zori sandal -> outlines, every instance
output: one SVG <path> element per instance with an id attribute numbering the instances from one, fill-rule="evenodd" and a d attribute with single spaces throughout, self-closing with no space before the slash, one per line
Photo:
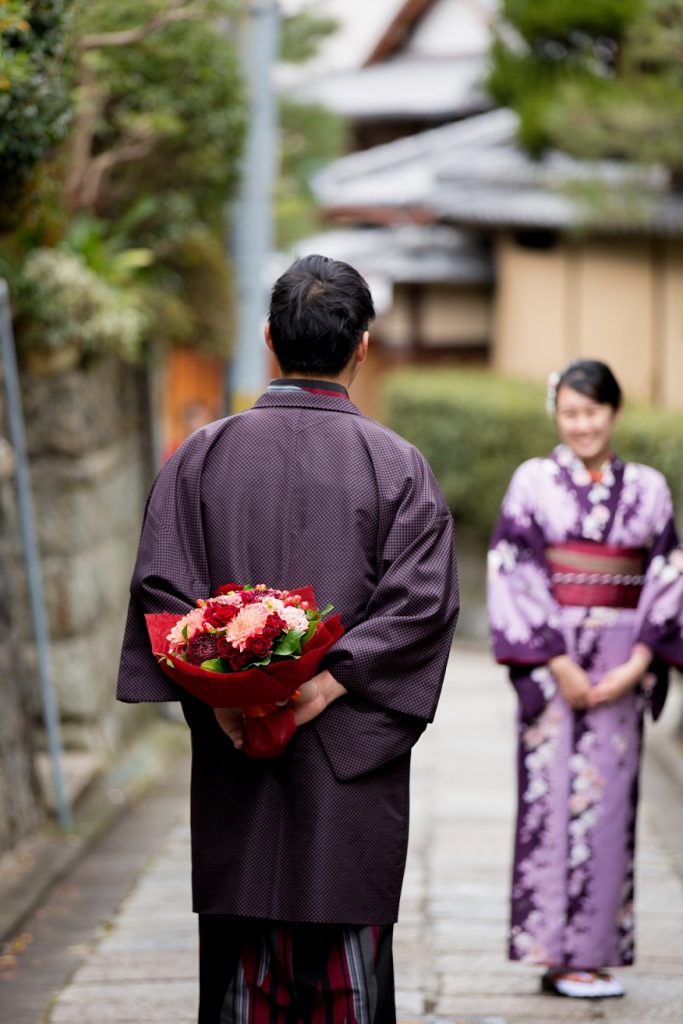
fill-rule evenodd
<path id="1" fill-rule="evenodd" d="M 624 995 L 624 990 L 619 980 L 607 972 L 603 971 L 589 971 L 573 970 L 559 971 L 547 971 L 541 979 L 541 987 L 542 991 L 565 997 L 590 999 L 597 998 L 616 998 Z"/>

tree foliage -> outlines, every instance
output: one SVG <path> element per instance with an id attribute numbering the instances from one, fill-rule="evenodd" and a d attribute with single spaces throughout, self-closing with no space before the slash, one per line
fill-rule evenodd
<path id="1" fill-rule="evenodd" d="M 280 52 L 282 61 L 293 63 L 302 63 L 311 59 L 317 55 L 321 43 L 339 29 L 339 23 L 333 18 L 320 16 L 311 11 L 304 10 L 298 13 L 284 18 L 282 24 L 282 35 Z"/>
<path id="2" fill-rule="evenodd" d="M 323 166 L 341 155 L 344 150 L 348 132 L 344 120 L 320 105 L 302 103 L 283 97 L 279 106 L 280 128 L 280 170 L 277 189 L 276 218 L 276 233 L 278 244 L 284 248 L 299 239 L 320 229 L 318 211 L 310 186 L 311 176 Z"/>
<path id="3" fill-rule="evenodd" d="M 236 8 L 232 0 L 84 0 L 77 0 L 78 15 L 73 45 L 77 55 L 78 100 L 72 136 L 67 151 L 66 198 L 72 214 L 94 214 L 118 236 L 118 252 L 129 261 L 131 253 L 152 252 L 152 260 L 140 268 L 138 289 L 151 312 L 151 333 L 158 339 L 183 342 L 226 354 L 231 342 L 233 312 L 232 275 L 223 247 L 224 208 L 236 185 L 246 121 L 245 97 L 240 66 L 227 21 Z M 128 245 L 122 245 L 122 224 Z"/>
<path id="4" fill-rule="evenodd" d="M 245 111 L 242 80 L 234 45 L 217 20 L 233 11 L 231 0 L 127 0 L 76 0 L 74 49 L 78 55 L 77 72 L 78 103 L 69 153 L 67 197 L 70 208 L 111 214 L 145 193 L 158 196 L 180 192 L 190 198 L 200 217 L 214 217 L 234 187 L 244 131 Z"/>
<path id="5" fill-rule="evenodd" d="M 683 0 L 543 0 L 503 0 L 501 21 L 494 39 L 489 87 L 495 99 L 519 112 L 521 121 L 520 136 L 522 142 L 534 155 L 554 146 L 581 158 L 611 158 L 642 162 L 657 162 L 670 169 L 676 182 L 683 173 Z"/>
<path id="6" fill-rule="evenodd" d="M 65 137 L 70 121 L 70 102 L 66 48 L 67 0 L 4 0 L 0 7 L 0 189 L 7 201 L 9 190 L 14 196 L 33 168 Z"/>
<path id="7" fill-rule="evenodd" d="M 47 337 L 45 311 L 51 303 L 50 348 L 77 341 L 85 358 L 113 347 L 101 330 L 107 317 L 91 311 L 113 310 L 117 298 L 130 328 L 119 354 L 136 357 L 144 341 L 173 341 L 227 353 L 230 347 L 233 306 L 231 269 L 224 253 L 224 208 L 236 184 L 246 118 L 244 89 L 229 17 L 238 6 L 229 0 L 70 0 L 63 48 L 70 74 L 73 114 L 70 133 L 56 154 L 45 150 L 31 182 L 21 185 L 19 210 L 12 232 L 0 237 L 0 272 L 9 278 L 15 299 L 18 342 L 40 347 L 40 335 Z M 86 331 L 68 322 L 75 309 L 90 303 Z M 26 267 L 46 268 L 47 291 L 41 289 Z M 12 14 L 18 18 L 26 4 L 11 2 Z M 38 293 L 47 299 L 38 317 Z M 65 293 L 71 286 L 80 306 Z M 44 0 L 29 7 L 51 6 Z M 12 32 L 23 28 L 13 21 Z"/>

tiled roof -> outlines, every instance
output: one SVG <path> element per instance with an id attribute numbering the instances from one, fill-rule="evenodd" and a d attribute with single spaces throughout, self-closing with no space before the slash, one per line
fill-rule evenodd
<path id="1" fill-rule="evenodd" d="M 344 0 L 321 0 L 316 9 L 321 13 L 332 13 L 339 17 L 340 30 L 322 43 L 320 56 L 303 66 L 279 66 L 278 79 L 282 90 L 302 101 L 321 103 L 343 116 L 359 121 L 384 118 L 440 121 L 469 115 L 489 108 L 491 104 L 483 89 L 491 28 L 499 0 L 382 0 L 378 9 L 375 0 Z"/>
<path id="2" fill-rule="evenodd" d="M 401 55 L 388 61 L 355 70 L 331 74 L 308 80 L 289 91 L 294 98 L 304 102 L 316 102 L 345 117 L 358 121 L 376 120 L 381 118 L 438 120 L 466 116 L 489 108 L 491 104 L 482 87 L 486 64 L 481 57 L 473 56 L 458 58 L 426 58 Z"/>
<path id="3" fill-rule="evenodd" d="M 340 158 L 315 175 L 312 184 L 317 197 L 324 206 L 353 206 L 386 203 L 394 206 L 427 204 L 434 191 L 437 172 L 452 159 L 456 159 L 472 147 L 486 147 L 517 123 L 510 111 L 494 111 L 489 113 L 437 128 Z"/>
<path id="4" fill-rule="evenodd" d="M 413 225 L 409 224 L 383 228 L 354 228 L 328 231 L 299 241 L 287 260 L 273 269 L 273 277 L 282 271 L 292 258 L 317 253 L 350 263 L 368 279 L 379 313 L 390 304 L 392 287 L 398 283 L 445 283 L 466 285 L 491 283 L 493 275 L 489 254 L 481 244 L 471 236 L 444 225 Z"/>
<path id="5" fill-rule="evenodd" d="M 448 55 L 485 54 L 489 48 L 491 26 L 496 17 L 499 4 L 498 0 L 437 0 L 420 21 L 406 47 L 408 54 L 435 57 Z"/>
<path id="6" fill-rule="evenodd" d="M 319 73 L 362 66 L 376 46 L 389 24 L 404 4 L 405 0 L 317 0 L 313 3 L 308 0 L 279 0 L 286 14 L 309 9 L 316 15 L 333 18 L 338 24 L 337 31 L 323 40 L 315 57 L 301 65 L 288 65 L 288 75 L 297 80 Z"/>
<path id="7" fill-rule="evenodd" d="M 556 151 L 541 160 L 534 161 L 516 145 L 517 116 L 509 110 L 496 110 L 342 158 L 324 169 L 313 181 L 318 198 L 327 208 L 361 210 L 364 206 L 428 211 L 432 217 L 464 226 L 566 229 L 583 226 L 595 231 L 674 235 L 683 234 L 683 198 L 670 193 L 668 173 L 660 168 L 644 168 L 614 161 L 583 162 Z M 606 187 L 606 198 L 598 204 L 590 201 L 595 182 Z"/>

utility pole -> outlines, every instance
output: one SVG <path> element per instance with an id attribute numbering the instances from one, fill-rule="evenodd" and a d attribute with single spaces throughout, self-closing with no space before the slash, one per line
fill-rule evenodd
<path id="1" fill-rule="evenodd" d="M 229 375 L 228 392 L 232 412 L 248 408 L 262 391 L 267 379 L 268 353 L 262 336 L 268 302 L 265 272 L 268 258 L 273 248 L 273 197 L 276 175 L 277 147 L 277 103 L 273 78 L 273 69 L 278 56 L 280 14 L 277 0 L 245 0 L 246 8 L 241 50 L 244 71 L 249 93 L 249 123 L 239 196 L 232 234 L 233 261 L 236 269 L 238 304 L 238 325 L 236 349 Z"/>

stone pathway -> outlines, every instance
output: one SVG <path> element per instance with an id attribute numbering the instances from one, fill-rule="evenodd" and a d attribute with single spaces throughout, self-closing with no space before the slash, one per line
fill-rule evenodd
<path id="1" fill-rule="evenodd" d="M 585 1003 L 537 994 L 539 970 L 508 963 L 504 958 L 513 801 L 513 697 L 501 673 L 484 654 L 455 650 L 438 718 L 418 747 L 414 760 L 410 854 L 395 945 L 398 1009 L 403 1022 L 423 1019 L 500 1024 L 562 1024 L 577 1021 L 617 1021 L 621 1024 L 683 1024 L 683 881 L 677 871 L 671 836 L 683 845 L 683 801 L 663 807 L 655 762 L 648 762 L 640 827 L 638 886 L 638 967 L 620 973 L 628 989 L 625 999 Z M 187 810 L 179 808 L 179 817 L 166 842 L 52 1008 L 48 1024 L 193 1024 L 196 1012 L 196 927 L 190 911 Z"/>
<path id="2" fill-rule="evenodd" d="M 683 845 L 683 800 L 669 810 L 649 803 L 649 776 L 660 769 L 648 762 L 641 808 L 637 888 L 638 967 L 619 972 L 628 991 L 625 999 L 588 1003 L 537 994 L 539 970 L 506 961 L 508 883 L 512 848 L 512 816 L 514 804 L 514 698 L 501 669 L 491 666 L 486 657 L 456 651 L 451 661 L 450 676 L 437 721 L 415 752 L 411 847 L 396 945 L 398 1003 L 404 1015 L 430 1014 L 450 1019 L 485 1014 L 515 1024 L 610 1020 L 626 1024 L 683 1023 L 683 882 L 658 832 L 658 818 L 669 813 L 678 814 L 678 842 Z"/>

